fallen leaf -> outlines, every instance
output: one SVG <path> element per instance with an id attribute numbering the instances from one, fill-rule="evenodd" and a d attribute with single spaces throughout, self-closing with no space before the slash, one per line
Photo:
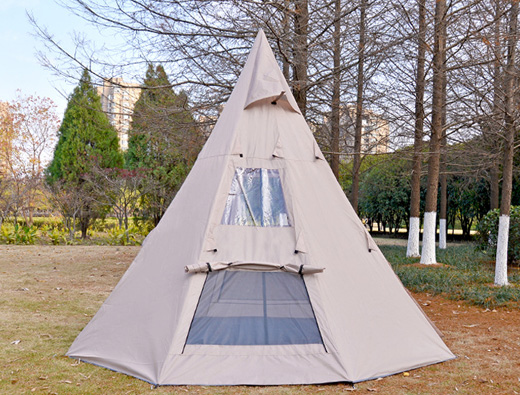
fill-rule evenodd
<path id="1" fill-rule="evenodd" d="M 379 391 L 375 388 L 367 388 L 367 391 L 370 392 L 377 392 Z"/>
<path id="2" fill-rule="evenodd" d="M 48 378 L 48 376 L 41 376 L 37 379 L 42 380 L 47 380 Z"/>
<path id="3" fill-rule="evenodd" d="M 411 374 L 408 372 L 404 372 L 403 375 L 405 377 L 407 377 Z"/>

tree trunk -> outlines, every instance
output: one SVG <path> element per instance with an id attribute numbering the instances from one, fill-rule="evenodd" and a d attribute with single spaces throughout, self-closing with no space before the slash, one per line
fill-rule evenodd
<path id="1" fill-rule="evenodd" d="M 446 165 L 444 161 L 445 155 L 443 155 L 443 159 L 441 160 L 440 175 L 440 192 L 441 196 L 440 200 L 439 223 L 439 249 L 447 249 L 447 184 Z"/>
<path id="2" fill-rule="evenodd" d="M 89 218 L 83 218 L 83 216 L 80 220 L 81 239 L 86 240 L 87 238 L 87 233 L 90 221 Z"/>
<path id="3" fill-rule="evenodd" d="M 308 50 L 308 0 L 294 0 L 294 38 L 293 57 L 294 61 L 293 66 L 293 94 L 301 112 L 304 117 L 306 116 L 307 97 L 306 94 L 307 88 Z"/>
<path id="4" fill-rule="evenodd" d="M 512 0 L 511 3 L 508 40 L 507 61 L 505 73 L 505 109 L 504 120 L 505 128 L 503 156 L 503 170 L 502 193 L 500 208 L 499 228 L 497 244 L 495 276 L 495 285 L 504 286 L 508 284 L 507 272 L 508 246 L 511 199 L 514 151 L 515 123 L 515 83 L 517 79 L 517 73 L 515 69 L 515 62 L 518 28 L 518 0 Z"/>
<path id="5" fill-rule="evenodd" d="M 502 118 L 500 104 L 502 89 L 502 77 L 501 68 L 502 58 L 501 30 L 501 22 L 502 4 L 501 0 L 495 0 L 494 47 L 495 59 L 493 63 L 493 112 L 491 122 L 488 128 L 489 137 L 492 151 L 495 152 L 499 150 L 499 146 L 497 142 L 495 131 L 501 123 Z M 492 159 L 490 173 L 490 210 L 499 208 L 500 197 L 500 160 L 496 158 Z"/>
<path id="6" fill-rule="evenodd" d="M 444 72 L 442 76 L 442 105 L 441 128 L 442 132 L 440 154 L 441 154 L 440 163 L 440 198 L 439 227 L 439 249 L 446 249 L 447 227 L 447 146 L 447 132 L 446 128 L 447 122 L 447 110 L 446 106 L 447 98 L 447 80 L 446 69 L 444 66 Z M 443 51 L 442 55 L 443 55 L 442 63 L 446 65 L 446 51 Z M 443 23 L 443 30 L 444 28 L 443 36 L 446 37 L 446 23 Z"/>
<path id="7" fill-rule="evenodd" d="M 436 221 L 440 157 L 440 143 L 442 136 L 443 78 L 445 72 L 444 57 L 446 36 L 444 36 L 445 30 L 443 26 L 445 22 L 446 4 L 446 0 L 437 0 L 435 11 L 435 31 L 434 46 L 433 69 L 433 87 L 432 110 L 432 127 L 430 139 L 430 150 L 428 164 L 428 177 L 426 201 L 422 252 L 421 259 L 421 264 L 432 264 L 436 263 L 435 239 L 436 233 Z"/>
<path id="8" fill-rule="evenodd" d="M 416 83 L 415 116 L 414 148 L 411 185 L 411 201 L 407 251 L 406 257 L 419 257 L 420 215 L 420 184 L 422 165 L 423 130 L 424 126 L 424 101 L 425 79 L 426 28 L 426 13 L 425 0 L 419 0 L 419 27 Z"/>
<path id="9" fill-rule="evenodd" d="M 282 71 L 285 79 L 288 81 L 290 80 L 290 62 L 287 58 L 289 54 L 287 39 L 285 37 L 282 41 L 284 55 L 282 58 Z M 282 20 L 283 32 L 289 32 L 289 21 L 290 9 L 289 11 L 290 4 L 290 0 L 284 0 L 283 18 Z"/>
<path id="10" fill-rule="evenodd" d="M 493 210 L 499 208 L 499 192 L 500 186 L 499 184 L 500 172 L 498 163 L 494 162 L 491 169 L 490 174 L 490 210 Z"/>
<path id="11" fill-rule="evenodd" d="M 340 42 L 341 26 L 340 22 L 341 4 L 341 0 L 335 0 L 335 5 L 334 14 L 335 18 L 334 22 L 333 51 L 333 80 L 332 103 L 331 126 L 331 148 L 332 154 L 331 163 L 331 167 L 335 176 L 339 181 L 339 168 L 340 160 L 339 153 L 340 149 L 339 145 L 340 137 L 340 89 L 341 83 L 340 60 L 340 55 L 341 47 Z"/>
<path id="12" fill-rule="evenodd" d="M 363 98 L 364 76 L 365 44 L 365 23 L 367 0 L 361 0 L 360 9 L 359 35 L 358 52 L 357 88 L 356 111 L 354 146 L 354 153 L 352 173 L 352 180 L 351 203 L 356 213 L 358 213 L 358 205 L 359 185 L 361 158 L 362 121 L 363 115 Z"/>
<path id="13" fill-rule="evenodd" d="M 125 212 L 124 222 L 125 234 L 126 239 L 126 243 L 129 244 L 129 231 L 128 220 L 128 216 Z"/>

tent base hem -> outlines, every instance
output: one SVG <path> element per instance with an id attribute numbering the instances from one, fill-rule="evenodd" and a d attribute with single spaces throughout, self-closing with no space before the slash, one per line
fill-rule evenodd
<path id="1" fill-rule="evenodd" d="M 158 383 L 145 379 L 134 374 L 129 373 L 97 363 L 86 360 L 81 358 L 69 356 L 69 358 L 74 359 L 80 362 L 90 364 L 94 366 L 104 368 L 114 372 L 138 379 L 149 384 L 155 388 L 165 386 L 207 386 L 216 387 L 239 386 L 271 387 L 283 385 L 285 386 L 290 385 L 315 385 L 338 384 L 354 384 L 381 379 L 387 377 L 422 368 L 427 366 L 431 366 L 457 359 L 458 357 L 456 356 L 436 362 L 428 363 L 391 373 L 375 376 L 358 380 L 319 381 L 313 382 L 295 384 L 250 384 L 246 383 L 228 384 L 217 384 L 199 383 L 195 384 L 191 383 L 178 383 L 174 384 L 164 383 L 165 384 Z"/>
<path id="2" fill-rule="evenodd" d="M 435 365 L 454 360 L 458 358 L 457 356 L 453 356 L 453 357 L 435 362 L 431 363 L 433 362 L 423 364 L 413 367 L 395 372 L 390 373 L 382 375 L 380 375 L 368 378 L 355 381 L 350 381 L 349 383 L 355 384 L 363 382 L 376 380 L 391 376 L 396 375 L 407 372 L 422 368 L 427 366 L 431 366 Z"/>
<path id="3" fill-rule="evenodd" d="M 76 360 L 82 363 L 87 363 L 94 366 L 107 369 L 113 372 L 123 374 L 127 376 L 135 378 L 145 382 L 155 387 L 157 387 L 161 385 L 156 383 L 155 383 L 142 377 L 119 370 L 97 363 L 86 360 L 81 358 L 69 356 L 69 358 Z"/>

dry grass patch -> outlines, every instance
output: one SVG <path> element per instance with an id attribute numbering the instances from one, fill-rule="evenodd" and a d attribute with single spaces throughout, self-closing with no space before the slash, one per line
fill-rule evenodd
<path id="1" fill-rule="evenodd" d="M 458 358 L 453 361 L 412 371 L 406 376 L 402 374 L 354 385 L 344 384 L 305 386 L 252 387 L 160 387 L 154 390 L 145 382 L 95 366 L 77 362 L 64 356 L 68 348 L 81 329 L 86 325 L 108 295 L 138 252 L 139 247 L 72 246 L 0 246 L 0 394 L 36 393 L 41 394 L 178 394 L 190 393 L 211 394 L 326 394 L 339 393 L 426 394 L 512 394 L 520 392 L 520 310 L 503 308 L 492 311 L 424 293 L 414 295 L 428 315 L 445 335 L 445 341 Z"/>

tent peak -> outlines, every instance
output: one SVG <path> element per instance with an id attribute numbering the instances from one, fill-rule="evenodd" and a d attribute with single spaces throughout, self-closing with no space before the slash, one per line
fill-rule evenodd
<path id="1" fill-rule="evenodd" d="M 300 113 L 298 106 L 291 92 L 291 90 L 280 69 L 279 65 L 269 44 L 264 32 L 261 28 L 258 33 L 244 69 L 248 71 L 249 81 L 244 107 L 245 110 L 254 103 L 267 98 L 270 102 L 286 101 L 294 112 Z"/>

